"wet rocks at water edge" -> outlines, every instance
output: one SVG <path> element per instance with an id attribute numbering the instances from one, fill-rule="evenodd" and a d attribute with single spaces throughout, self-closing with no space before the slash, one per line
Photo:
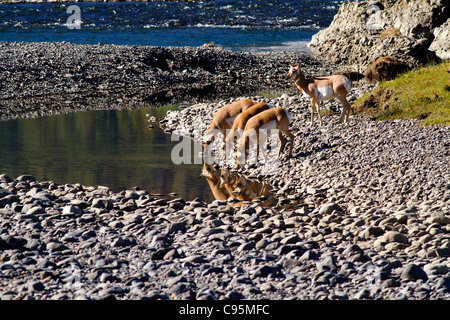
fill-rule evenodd
<path id="1" fill-rule="evenodd" d="M 238 254 L 246 253 L 245 261 L 252 261 L 253 267 L 241 267 L 245 274 L 234 277 L 232 283 L 246 288 L 240 291 L 245 297 L 267 297 L 309 299 L 448 299 L 450 243 L 450 168 L 449 163 L 450 130 L 442 126 L 422 127 L 417 120 L 373 121 L 363 116 L 352 116 L 349 123 L 337 124 L 340 105 L 332 101 L 323 104 L 322 109 L 331 110 L 330 115 L 324 117 L 324 126 L 310 128 L 309 123 L 309 105 L 307 100 L 294 95 L 285 94 L 275 98 L 256 96 L 245 97 L 274 106 L 286 108 L 293 116 L 291 129 L 295 137 L 294 153 L 292 159 L 283 154 L 279 168 L 267 175 L 263 171 L 264 163 L 254 166 L 245 166 L 240 172 L 246 176 L 263 179 L 275 188 L 280 207 L 262 211 L 253 217 L 251 210 L 246 217 L 240 218 L 239 210 L 231 219 L 242 219 L 236 230 L 248 240 L 233 244 L 234 263 L 241 261 Z M 212 103 L 199 103 L 182 110 L 168 113 L 162 127 L 168 132 L 176 132 L 196 139 L 200 135 L 193 135 L 195 119 L 201 119 L 205 131 L 217 109 L 242 97 Z M 363 85 L 352 89 L 348 98 L 351 103 L 365 92 L 372 90 L 373 86 Z M 229 170 L 230 163 L 218 158 L 217 166 Z"/>
<path id="2" fill-rule="evenodd" d="M 254 202 L 240 203 L 217 200 L 207 204 L 200 199 L 159 198 L 144 190 L 125 190 L 116 194 L 107 188 L 54 183 L 50 181 L 39 181 L 27 174 L 14 179 L 3 173 L 0 177 L 0 267 L 2 278 L 0 298 L 18 300 L 24 299 L 91 300 L 120 299 L 207 299 L 450 299 L 450 271 L 449 202 L 448 181 L 435 180 L 432 186 L 421 185 L 425 199 L 419 202 L 413 199 L 400 202 L 395 194 L 383 201 L 368 190 L 377 187 L 369 182 L 362 186 L 363 176 L 358 184 L 340 186 L 337 181 L 307 182 L 296 188 L 300 200 L 297 206 L 264 207 Z M 344 164 L 338 164 L 344 173 Z M 385 179 L 388 185 L 395 182 Z M 356 168 L 355 175 L 361 174 Z"/>

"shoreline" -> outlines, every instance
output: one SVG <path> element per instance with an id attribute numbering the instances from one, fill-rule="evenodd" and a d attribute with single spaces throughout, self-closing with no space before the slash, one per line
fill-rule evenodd
<path id="1" fill-rule="evenodd" d="M 77 184 L 57 184 L 25 175 L 13 179 L 0 174 L 0 268 L 2 272 L 1 299 L 106 300 L 110 299 L 217 300 L 251 299 L 346 300 L 450 300 L 450 236 L 449 152 L 450 132 L 443 127 L 422 128 L 417 121 L 374 122 L 361 116 L 352 116 L 349 124 L 336 124 L 338 115 L 325 116 L 323 127 L 309 127 L 309 106 L 292 83 L 281 82 L 291 59 L 299 59 L 309 75 L 336 73 L 340 67 L 306 56 L 289 53 L 245 54 L 217 48 L 173 48 L 122 46 L 87 46 L 68 44 L 0 44 L 12 59 L 2 59 L 0 67 L 11 71 L 1 92 L 2 120 L 12 116 L 5 107 L 14 113 L 25 102 L 34 100 L 36 105 L 19 115 L 39 116 L 49 113 L 78 111 L 83 108 L 99 108 L 98 101 L 107 91 L 123 101 L 112 105 L 110 96 L 102 103 L 105 108 L 120 107 L 132 100 L 142 100 L 147 107 L 151 104 L 148 91 L 139 96 L 141 85 L 166 94 L 184 94 L 183 83 L 189 83 L 189 89 L 202 88 L 212 82 L 220 92 L 225 87 L 228 98 L 217 101 L 200 102 L 166 116 L 165 129 L 189 131 L 198 113 L 206 123 L 217 108 L 239 96 L 229 88 L 258 81 L 284 94 L 277 98 L 266 98 L 243 92 L 239 94 L 287 108 L 293 115 L 292 130 L 296 138 L 293 159 L 282 155 L 282 165 L 276 175 L 268 177 L 283 205 L 279 208 L 266 207 L 257 202 L 245 202 L 240 206 L 220 199 L 207 204 L 200 199 L 161 198 L 153 196 L 144 190 L 125 190 L 116 193 L 103 186 L 90 187 Z M 67 108 L 47 110 L 42 101 L 62 106 L 70 93 L 83 100 L 90 89 L 94 103 L 82 107 L 75 103 Z M 352 90 L 350 102 L 373 87 L 364 85 Z M 339 102 L 324 103 L 322 110 L 341 110 Z M 248 169 L 247 175 L 265 178 L 258 170 Z M 95 57 L 90 66 L 83 65 L 81 57 Z M 25 66 L 19 62 L 30 56 L 35 58 Z M 16 93 L 13 86 L 23 82 L 21 93 Z M 75 53 L 75 59 L 63 59 L 70 52 Z M 81 74 L 72 73 L 79 65 Z M 127 95 L 130 88 L 135 88 L 133 94 Z"/>
<path id="2" fill-rule="evenodd" d="M 2 84 L 0 90 L 1 120 L 19 117 L 51 115 L 65 112 L 111 108 L 117 109 L 127 105 L 131 108 L 159 106 L 166 104 L 187 103 L 196 103 L 207 100 L 217 100 L 232 96 L 254 94 L 260 92 L 282 93 L 293 90 L 284 80 L 285 67 L 291 63 L 301 61 L 311 74 L 322 74 L 337 71 L 338 67 L 329 63 L 300 53 L 284 52 L 247 53 L 215 47 L 164 47 L 121 45 L 83 45 L 64 42 L 50 43 L 0 42 L 0 80 Z"/>

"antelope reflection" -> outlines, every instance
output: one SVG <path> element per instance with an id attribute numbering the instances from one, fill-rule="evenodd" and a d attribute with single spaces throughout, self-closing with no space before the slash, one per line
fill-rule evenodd
<path id="1" fill-rule="evenodd" d="M 226 200 L 230 198 L 235 198 L 239 200 L 245 201 L 260 200 L 261 205 L 269 206 L 273 204 L 275 200 L 275 196 L 270 192 L 271 186 L 265 182 L 250 180 L 243 175 L 238 173 L 231 174 L 230 170 L 222 169 L 216 171 L 212 165 L 205 163 L 203 165 L 201 176 L 205 177 L 216 200 Z"/>

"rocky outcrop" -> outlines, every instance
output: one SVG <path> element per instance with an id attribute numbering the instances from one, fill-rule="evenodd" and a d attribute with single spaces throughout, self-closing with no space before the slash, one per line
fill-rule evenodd
<path id="1" fill-rule="evenodd" d="M 437 28 L 433 30 L 434 39 L 429 48 L 430 50 L 435 51 L 438 56 L 442 59 L 450 59 L 450 17 L 444 24 Z"/>
<path id="2" fill-rule="evenodd" d="M 374 2 L 367 1 L 357 2 L 344 2 L 329 27 L 321 31 L 312 37 L 310 44 L 315 50 L 314 56 L 324 58 L 336 63 L 351 65 L 358 71 L 363 73 L 369 65 L 373 63 L 378 57 L 391 56 L 399 59 L 411 68 L 416 67 L 433 60 L 446 59 L 450 53 L 449 46 L 448 18 L 450 13 L 450 0 L 432 0 L 427 2 L 419 0 L 405 1 L 389 0 Z"/>

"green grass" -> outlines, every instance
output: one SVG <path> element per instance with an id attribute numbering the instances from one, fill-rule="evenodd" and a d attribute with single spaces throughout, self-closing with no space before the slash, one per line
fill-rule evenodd
<path id="1" fill-rule="evenodd" d="M 257 96 L 264 96 L 262 97 L 267 98 L 274 99 L 282 96 L 282 94 L 278 94 L 266 93 L 258 93 L 254 95 Z"/>
<path id="2" fill-rule="evenodd" d="M 355 109 L 358 112 L 367 113 L 377 120 L 412 119 L 419 119 L 423 120 L 423 125 L 445 125 L 450 126 L 450 75 L 447 71 L 450 67 L 450 62 L 429 65 L 413 71 L 405 73 L 390 81 L 382 81 L 372 94 L 366 94 L 355 103 Z"/>

